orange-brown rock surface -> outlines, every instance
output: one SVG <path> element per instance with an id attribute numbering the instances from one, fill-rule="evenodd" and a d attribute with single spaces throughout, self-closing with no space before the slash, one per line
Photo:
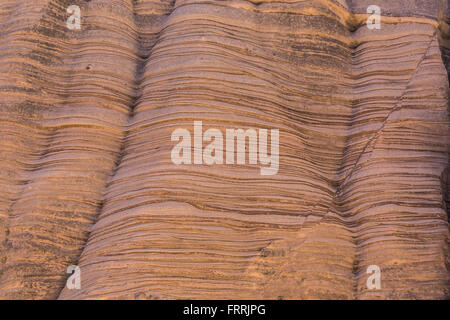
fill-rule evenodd
<path id="1" fill-rule="evenodd" d="M 448 77 L 444 63 L 450 62 L 449 7 L 447 1 L 327 0 L 306 1 L 184 0 L 0 0 L 0 298 L 7 299 L 175 299 L 294 299 L 449 298 L 448 216 L 449 187 L 449 150 Z M 176 165 L 171 161 L 172 132 L 179 127 L 192 131 L 194 121 L 201 121 L 206 129 L 279 129 L 279 169 L 276 175 L 261 176 L 259 165 Z M 81 289 L 65 289 L 68 265 L 79 265 L 82 277 Z M 366 8 L 374 3 L 382 8 L 381 29 L 368 29 Z M 368 290 L 366 269 L 372 264 L 381 267 L 381 290 Z M 68 5 L 81 7 L 81 30 L 69 30 L 66 25 Z"/>

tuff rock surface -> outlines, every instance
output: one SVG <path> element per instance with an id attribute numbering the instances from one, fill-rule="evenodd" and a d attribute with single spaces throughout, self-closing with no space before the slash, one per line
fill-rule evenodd
<path id="1" fill-rule="evenodd" d="M 449 278 L 448 266 L 449 147 L 448 80 L 450 53 L 449 7 L 447 1 L 327 0 L 306 1 L 182 0 L 0 0 L 0 299 L 175 299 L 410 299 L 448 298 Z M 193 121 L 202 121 L 205 128 L 279 128 L 279 172 L 274 176 L 261 176 L 255 165 L 174 165 L 171 160 L 171 133 L 177 128 L 192 128 Z M 374 3 L 382 8 L 382 29 L 372 30 L 366 27 L 366 8 Z M 78 265 L 83 273 L 81 290 L 65 289 L 69 265 Z M 378 265 L 382 273 L 381 290 L 367 290 L 367 266 Z M 73 4 L 81 7 L 81 30 L 68 30 L 66 8 Z"/>

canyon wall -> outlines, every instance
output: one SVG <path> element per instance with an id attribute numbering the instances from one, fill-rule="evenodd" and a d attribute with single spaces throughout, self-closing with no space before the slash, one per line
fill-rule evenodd
<path id="1" fill-rule="evenodd" d="M 448 248 L 449 154 L 448 74 L 450 42 L 448 1 L 417 1 L 327 0 L 306 1 L 130 0 L 1 0 L 0 11 L 0 299 L 443 299 L 449 296 Z M 202 121 L 204 129 L 279 129 L 279 169 L 276 175 L 261 176 L 259 165 L 173 164 L 171 133 L 179 127 L 193 132 L 193 121 Z M 368 290 L 366 269 L 373 264 L 381 268 L 381 289 Z M 66 24 L 70 4 L 81 7 L 81 30 L 70 30 Z M 68 266 L 77 264 L 81 271 L 81 289 L 66 288 Z M 381 29 L 369 29 L 366 24 L 369 5 L 381 6 Z"/>

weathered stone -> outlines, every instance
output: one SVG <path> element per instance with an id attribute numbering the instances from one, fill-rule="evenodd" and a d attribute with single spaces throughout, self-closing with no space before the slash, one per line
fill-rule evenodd
<path id="1" fill-rule="evenodd" d="M 382 15 L 380 29 L 369 29 L 366 25 L 368 0 L 337 1 L 88 0 L 2 0 L 0 10 L 0 299 L 176 298 L 215 299 L 295 299 L 448 298 L 448 157 L 449 151 L 448 78 L 444 62 L 449 62 L 448 1 L 426 0 L 420 8 L 415 1 L 378 1 Z M 175 165 L 171 160 L 171 133 L 178 128 L 192 129 L 193 121 L 202 121 L 203 129 L 279 129 L 279 168 L 276 175 L 262 177 L 259 165 Z M 81 289 L 64 289 L 69 265 L 79 265 L 82 274 Z M 75 4 L 81 7 L 81 30 L 68 30 L 66 7 Z M 366 269 L 373 264 L 381 268 L 381 290 L 368 290 Z"/>

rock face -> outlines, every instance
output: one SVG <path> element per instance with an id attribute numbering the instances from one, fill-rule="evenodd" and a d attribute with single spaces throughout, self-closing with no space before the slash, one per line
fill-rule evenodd
<path id="1" fill-rule="evenodd" d="M 448 174 L 449 152 L 448 78 L 444 62 L 449 62 L 450 38 L 447 1 L 417 1 L 357 0 L 277 1 L 159 0 L 1 0 L 0 11 L 0 298 L 5 299 L 175 299 L 325 299 L 448 298 L 449 278 Z M 173 131 L 180 127 L 193 132 L 193 121 L 202 121 L 203 129 L 279 129 L 279 169 L 276 175 L 260 175 L 260 164 L 174 164 L 171 159 Z M 366 8 L 372 4 L 381 6 L 381 29 L 368 29 Z M 79 265 L 81 272 L 81 290 L 65 288 L 69 265 Z M 68 6 L 77 4 L 81 9 L 81 30 L 67 28 Z M 373 264 L 381 269 L 381 289 L 369 290 L 367 268 Z"/>

